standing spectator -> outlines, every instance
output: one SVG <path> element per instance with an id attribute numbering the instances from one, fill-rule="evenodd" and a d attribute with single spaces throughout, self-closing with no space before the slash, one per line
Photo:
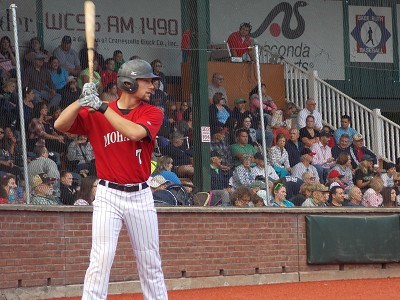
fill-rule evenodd
<path id="1" fill-rule="evenodd" d="M 62 99 L 60 103 L 60 107 L 63 109 L 78 99 L 81 93 L 81 89 L 78 87 L 77 78 L 73 76 L 69 76 L 66 81 L 66 85 L 60 92 Z"/>
<path id="2" fill-rule="evenodd" d="M 166 92 L 167 90 L 166 78 L 165 74 L 161 71 L 163 66 L 161 61 L 160 59 L 156 59 L 151 62 L 151 65 L 153 69 L 153 73 L 159 77 L 160 84 L 159 89 L 162 91 Z"/>
<path id="3" fill-rule="evenodd" d="M 252 43 L 249 35 L 251 31 L 252 27 L 250 23 L 245 22 L 240 24 L 239 31 L 231 33 L 227 40 L 232 56 L 237 57 L 241 57 L 245 60 L 254 60 L 254 55 L 253 51 L 250 47 Z"/>
<path id="4" fill-rule="evenodd" d="M 291 169 L 290 166 L 288 153 L 285 148 L 286 140 L 285 135 L 282 133 L 277 136 L 276 145 L 277 146 L 273 146 L 270 150 L 270 158 L 271 164 L 278 175 L 280 179 L 281 178 L 286 176 L 289 175 Z"/>
<path id="5" fill-rule="evenodd" d="M 216 127 L 220 127 L 220 126 L 224 127 L 231 115 L 231 111 L 230 109 L 226 104 L 226 97 L 225 99 L 222 93 L 216 93 L 213 97 L 213 103 L 209 108 L 209 115 L 210 125 L 211 131 L 214 131 Z"/>
<path id="6" fill-rule="evenodd" d="M 306 120 L 309 115 L 312 115 L 314 118 L 314 122 L 313 127 L 316 131 L 320 131 L 323 127 L 322 122 L 322 117 L 319 111 L 316 110 L 316 103 L 314 99 L 310 98 L 306 101 L 306 107 L 299 112 L 298 117 L 298 128 L 301 128 L 306 127 Z"/>
<path id="7" fill-rule="evenodd" d="M 223 94 L 223 98 L 228 99 L 228 97 L 225 89 L 222 85 L 224 78 L 222 74 L 217 72 L 212 75 L 211 83 L 208 86 L 208 93 L 209 103 L 210 105 L 213 104 L 213 98 L 216 93 L 221 93 Z"/>
<path id="8" fill-rule="evenodd" d="M 100 71 L 101 80 L 101 84 L 103 88 L 107 86 L 109 83 L 113 83 L 116 84 L 117 82 L 117 72 L 114 71 L 114 68 L 115 64 L 113 59 L 112 58 L 108 58 L 105 62 L 105 69 Z"/>
<path id="9" fill-rule="evenodd" d="M 314 175 L 316 182 L 319 182 L 320 180 L 318 173 L 315 167 L 311 164 L 313 160 L 315 153 L 313 152 L 308 148 L 304 148 L 302 152 L 301 153 L 300 162 L 294 166 L 291 170 L 292 174 L 292 176 L 294 176 L 301 179 L 303 174 L 306 172 L 310 172 Z"/>
<path id="10" fill-rule="evenodd" d="M 121 50 L 115 50 L 113 54 L 113 58 L 115 63 L 114 66 L 114 71 L 117 72 L 123 63 L 125 63 L 123 56 L 123 54 Z"/>
<path id="11" fill-rule="evenodd" d="M 81 179 L 80 189 L 77 191 L 76 198 L 77 199 L 74 203 L 74 205 L 86 205 L 84 206 L 92 205 L 93 201 L 94 201 L 97 189 L 98 181 L 97 177 L 92 176 L 88 176 L 86 177 Z"/>
<path id="12" fill-rule="evenodd" d="M 348 202 L 347 200 L 344 204 L 344 206 L 357 207 L 365 207 L 361 204 L 362 200 L 363 194 L 360 188 L 354 185 L 349 189 L 348 196 Z"/>
<path id="13" fill-rule="evenodd" d="M 325 183 L 327 178 L 328 173 L 335 163 L 335 159 L 333 158 L 331 153 L 331 149 L 328 144 L 329 140 L 331 136 L 331 133 L 327 131 L 321 131 L 319 141 L 313 144 L 310 148 L 312 152 L 316 153 L 313 159 L 313 165 L 317 170 L 319 174 L 320 179 L 322 182 L 320 183 Z"/>
<path id="14" fill-rule="evenodd" d="M 286 141 L 285 146 L 285 148 L 288 154 L 290 167 L 292 167 L 298 163 L 300 162 L 300 154 L 303 149 L 304 149 L 304 144 L 299 140 L 300 134 L 299 136 L 299 131 L 297 128 L 293 128 L 289 130 L 290 139 Z"/>
<path id="15" fill-rule="evenodd" d="M 67 83 L 68 76 L 69 76 L 67 71 L 66 70 L 66 69 L 59 65 L 59 62 L 56 56 L 51 56 L 49 61 L 50 71 L 51 78 L 57 92 L 58 93 L 60 94 L 61 89 L 63 89 Z"/>
<path id="16" fill-rule="evenodd" d="M 353 142 L 351 146 L 350 147 L 350 153 L 352 164 L 353 169 L 356 169 L 364 155 L 368 155 L 368 156 L 372 157 L 374 166 L 378 166 L 377 162 L 377 158 L 375 154 L 370 150 L 366 147 L 364 145 L 364 138 L 362 134 L 356 133 L 353 137 Z"/>
<path id="17" fill-rule="evenodd" d="M 280 182 L 278 182 L 274 184 L 273 191 L 274 197 L 274 201 L 272 204 L 273 207 L 294 207 L 294 204 L 288 200 L 286 200 L 286 188 L 284 184 Z"/>
<path id="18" fill-rule="evenodd" d="M 350 146 L 349 139 L 350 139 L 349 135 L 345 134 L 342 134 L 339 139 L 339 143 L 334 146 L 333 146 L 331 151 L 332 155 L 335 159 L 339 159 L 338 158 L 341 153 L 345 153 L 345 154 L 350 156 Z"/>
<path id="19" fill-rule="evenodd" d="M 33 190 L 30 204 L 35 205 L 59 205 L 62 203 L 58 199 L 53 197 L 53 185 L 54 179 L 49 177 L 46 173 L 41 173 L 33 176 L 31 186 Z"/>
<path id="20" fill-rule="evenodd" d="M 336 207 L 342 207 L 344 202 L 345 196 L 343 188 L 339 186 L 333 186 L 330 190 L 331 205 L 329 206 Z"/>
<path id="21" fill-rule="evenodd" d="M 377 177 L 373 177 L 370 182 L 369 187 L 365 192 L 363 195 L 362 204 L 366 207 L 379 207 L 381 206 L 383 202 L 383 198 L 381 194 L 381 192 L 383 189 L 383 182 L 381 178 Z"/>
<path id="22" fill-rule="evenodd" d="M 33 65 L 33 62 L 37 53 L 45 57 L 44 60 L 44 64 L 46 67 L 49 62 L 50 57 L 48 51 L 44 49 L 41 42 L 38 37 L 34 37 L 30 40 L 29 45 L 27 51 L 25 52 L 24 59 L 24 64 L 25 68 Z"/>
<path id="23" fill-rule="evenodd" d="M 381 176 L 382 179 L 385 187 L 392 187 L 394 186 L 394 182 L 397 176 L 395 165 L 396 164 L 391 163 L 387 163 L 386 166 L 386 173 L 383 173 Z"/>
<path id="24" fill-rule="evenodd" d="M 15 68 L 16 64 L 15 53 L 11 46 L 11 41 L 9 37 L 7 36 L 3 36 L 0 40 L 0 68 L 3 72 L 3 77 L 7 79 L 11 77 L 16 79 L 16 70 Z"/>
<path id="25" fill-rule="evenodd" d="M 357 131 L 351 127 L 350 128 L 351 121 L 351 117 L 347 115 L 342 115 L 341 118 L 341 125 L 334 133 L 334 138 L 337 144 L 339 143 L 340 139 L 340 138 L 343 134 L 347 134 L 349 137 L 349 144 L 353 143 L 352 142 L 352 138 L 356 133 L 357 135 Z"/>
<path id="26" fill-rule="evenodd" d="M 59 60 L 60 65 L 66 69 L 69 75 L 78 76 L 81 70 L 81 64 L 79 59 L 78 54 L 75 50 L 71 48 L 72 40 L 70 36 L 66 35 L 62 38 L 61 42 L 60 46 L 59 46 L 53 51 L 53 55 L 57 57 Z"/>
<path id="27" fill-rule="evenodd" d="M 249 155 L 253 158 L 254 154 L 257 152 L 256 148 L 252 145 L 248 143 L 249 137 L 247 130 L 242 128 L 237 130 L 235 136 L 236 134 L 236 144 L 232 144 L 231 147 L 231 151 L 233 159 L 233 166 L 237 166 L 242 163 L 241 162 L 243 154 L 244 155 Z M 254 162 L 251 166 L 255 166 Z"/>
<path id="28" fill-rule="evenodd" d="M 309 115 L 306 119 L 306 126 L 301 128 L 299 134 L 300 132 L 300 138 L 304 145 L 309 148 L 314 144 L 319 142 L 319 135 L 320 137 L 319 131 L 315 129 L 315 125 L 314 121 L 315 119 L 313 115 Z"/>
<path id="29" fill-rule="evenodd" d="M 66 171 L 62 171 L 60 175 L 60 188 L 61 202 L 65 205 L 73 205 L 75 201 L 75 198 L 76 190 L 73 186 L 73 176 L 71 172 Z"/>
<path id="30" fill-rule="evenodd" d="M 100 99 L 104 102 L 110 102 L 118 99 L 119 97 L 117 90 L 117 84 L 113 82 L 111 82 L 105 86 L 101 95 Z"/>

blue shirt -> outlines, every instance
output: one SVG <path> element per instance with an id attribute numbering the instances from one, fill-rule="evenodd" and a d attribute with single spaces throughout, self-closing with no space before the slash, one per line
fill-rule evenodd
<path id="1" fill-rule="evenodd" d="M 339 144 L 339 140 L 341 136 L 341 135 L 346 134 L 350 135 L 349 136 L 349 145 L 351 144 L 353 139 L 353 135 L 357 133 L 358 132 L 354 129 L 350 127 L 349 127 L 346 129 L 344 129 L 340 127 L 334 133 L 334 138 L 337 144 Z"/>
<path id="2" fill-rule="evenodd" d="M 51 79 L 54 84 L 56 89 L 58 90 L 63 88 L 66 84 L 67 79 L 69 75 L 68 74 L 65 68 L 61 67 L 60 66 L 61 72 L 60 74 L 56 72 L 51 73 Z"/>

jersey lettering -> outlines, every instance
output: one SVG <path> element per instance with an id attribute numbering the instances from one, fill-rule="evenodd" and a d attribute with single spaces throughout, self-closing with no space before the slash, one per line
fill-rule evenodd
<path id="1" fill-rule="evenodd" d="M 113 131 L 115 132 L 108 133 L 105 135 L 104 136 L 104 147 L 106 147 L 110 145 L 111 144 L 121 142 L 129 141 L 129 139 L 128 138 L 123 136 L 122 134 L 117 131 Z"/>

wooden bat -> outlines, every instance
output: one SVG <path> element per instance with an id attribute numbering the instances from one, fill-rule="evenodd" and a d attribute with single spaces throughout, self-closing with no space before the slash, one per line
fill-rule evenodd
<path id="1" fill-rule="evenodd" d="M 95 6 L 93 2 L 91 1 L 85 1 L 84 5 L 85 23 L 85 33 L 88 55 L 89 80 L 89 82 L 93 82 L 94 75 L 93 64 L 94 55 L 95 39 Z"/>

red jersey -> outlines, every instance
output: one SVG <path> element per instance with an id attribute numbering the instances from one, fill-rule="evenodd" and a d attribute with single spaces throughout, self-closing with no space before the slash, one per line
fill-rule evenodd
<path id="1" fill-rule="evenodd" d="M 112 109 L 124 118 L 141 125 L 148 131 L 148 137 L 138 141 L 132 141 L 125 137 L 113 128 L 109 121 L 100 112 L 90 113 L 87 107 L 82 108 L 69 131 L 71 133 L 87 135 L 94 152 L 98 178 L 121 184 L 139 183 L 146 181 L 149 177 L 151 173 L 150 166 L 152 153 L 154 149 L 156 135 L 159 130 L 163 120 L 163 114 L 161 110 L 147 103 L 142 101 L 140 105 L 124 116 L 117 107 L 117 100 L 109 103 L 109 109 Z"/>
<path id="2" fill-rule="evenodd" d="M 231 34 L 228 38 L 227 42 L 229 46 L 231 51 L 235 50 L 237 54 L 237 57 L 242 57 L 244 53 L 248 52 L 250 50 L 247 48 L 251 46 L 251 41 L 249 36 L 246 36 L 243 41 L 239 31 Z"/>

